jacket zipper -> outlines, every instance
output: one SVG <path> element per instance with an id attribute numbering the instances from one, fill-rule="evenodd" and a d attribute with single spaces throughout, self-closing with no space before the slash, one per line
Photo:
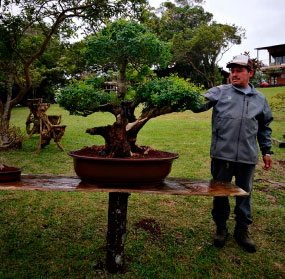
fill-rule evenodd
<path id="1" fill-rule="evenodd" d="M 238 161 L 238 156 L 239 146 L 240 136 L 241 130 L 243 119 L 244 110 L 245 106 L 245 99 L 246 95 L 244 93 L 244 96 L 243 105 L 241 118 L 239 130 L 237 144 L 237 148 L 236 161 Z M 248 106 L 248 101 L 247 104 Z"/>

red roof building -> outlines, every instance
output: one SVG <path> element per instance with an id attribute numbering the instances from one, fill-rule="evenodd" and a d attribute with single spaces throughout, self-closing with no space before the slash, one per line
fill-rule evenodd
<path id="1" fill-rule="evenodd" d="M 255 48 L 257 51 L 257 57 L 258 59 L 260 49 L 261 50 L 266 50 L 268 51 L 269 59 L 269 64 L 265 66 L 265 64 L 261 69 L 262 71 L 268 75 L 269 84 L 272 86 L 276 86 L 285 85 L 285 43 L 280 45 L 269 46 L 265 47 Z"/>

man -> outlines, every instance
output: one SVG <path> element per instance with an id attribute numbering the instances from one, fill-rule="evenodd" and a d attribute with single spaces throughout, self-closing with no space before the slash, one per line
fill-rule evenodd
<path id="1" fill-rule="evenodd" d="M 249 193 L 249 196 L 243 197 L 236 197 L 236 203 L 234 211 L 236 223 L 234 233 L 234 237 L 239 245 L 249 252 L 256 252 L 255 242 L 248 236 L 248 227 L 252 223 L 251 214 L 251 194 L 254 170 L 258 160 L 258 155 L 257 140 L 263 156 L 264 166 L 264 170 L 270 170 L 272 166 L 271 153 L 271 128 L 268 126 L 273 119 L 272 114 L 265 97 L 252 86 L 249 82 L 250 78 L 254 75 L 253 64 L 252 60 L 248 56 L 240 55 L 235 57 L 226 65 L 230 70 L 230 78 L 231 84 L 214 87 L 207 91 L 205 95 L 207 101 L 205 106 L 197 112 L 205 111 L 213 107 L 212 118 L 212 138 L 210 155 L 212 159 L 211 166 L 211 172 L 214 180 L 225 181 L 231 182 L 234 176 L 236 185 Z M 223 247 L 229 234 L 226 222 L 230 214 L 230 206 L 228 197 L 214 197 L 212 213 L 213 219 L 217 227 L 214 243 L 215 247 Z"/>

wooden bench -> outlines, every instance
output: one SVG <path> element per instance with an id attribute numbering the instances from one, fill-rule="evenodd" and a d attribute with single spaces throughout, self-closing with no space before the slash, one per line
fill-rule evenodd
<path id="1" fill-rule="evenodd" d="M 57 191 L 64 191 L 109 192 L 108 221 L 107 242 L 106 269 L 113 274 L 124 270 L 125 259 L 124 254 L 124 243 L 126 239 L 127 210 L 128 204 L 128 198 L 130 193 L 143 194 L 164 194 L 173 195 L 196 196 L 245 196 L 249 194 L 240 188 L 230 183 L 209 180 L 178 178 L 168 178 L 161 184 L 152 186 L 128 187 L 122 187 L 118 188 L 110 187 L 101 187 L 97 185 L 82 182 L 78 177 L 74 176 L 44 175 L 22 175 L 21 180 L 12 182 L 4 182 L 0 183 L 0 190 L 14 190 Z"/>

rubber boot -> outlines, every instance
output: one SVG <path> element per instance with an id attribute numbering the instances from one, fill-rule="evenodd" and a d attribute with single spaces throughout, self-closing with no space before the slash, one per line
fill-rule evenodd
<path id="1" fill-rule="evenodd" d="M 255 253 L 256 251 L 256 246 L 254 241 L 250 238 L 248 234 L 248 230 L 244 229 L 243 230 L 239 229 L 236 228 L 233 235 L 235 239 L 239 246 L 240 245 L 245 250 L 250 253 Z"/>
<path id="2" fill-rule="evenodd" d="M 217 226 L 216 233 L 216 234 L 214 238 L 214 246 L 220 248 L 224 247 L 229 234 L 228 230 L 226 226 L 220 227 L 222 226 Z"/>

